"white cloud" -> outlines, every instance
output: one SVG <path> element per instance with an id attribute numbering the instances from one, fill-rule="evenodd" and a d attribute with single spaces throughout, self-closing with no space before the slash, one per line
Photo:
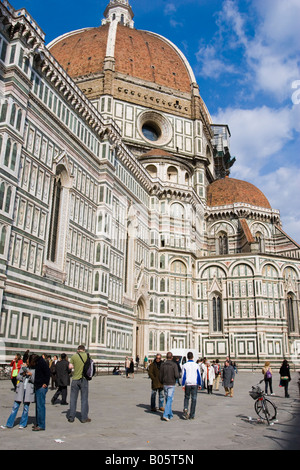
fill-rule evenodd
<path id="1" fill-rule="evenodd" d="M 175 13 L 177 10 L 176 5 L 173 3 L 167 3 L 164 9 L 164 13 L 165 15 L 169 15 Z"/>
<path id="2" fill-rule="evenodd" d="M 292 118 L 294 118 L 292 110 L 287 107 L 280 109 L 274 109 L 263 106 L 252 109 L 228 108 L 224 110 L 220 109 L 216 115 L 212 116 L 213 122 L 218 123 L 227 123 L 230 129 L 232 135 L 231 144 L 231 154 L 237 157 L 237 162 L 235 165 L 235 171 L 240 177 L 244 177 L 251 173 L 253 175 L 258 175 L 260 171 L 266 164 L 271 157 L 283 149 L 286 144 L 293 139 L 295 125 Z"/>
<path id="3" fill-rule="evenodd" d="M 256 184 L 264 193 L 269 200 L 272 207 L 280 210 L 283 230 L 297 242 L 300 243 L 300 215 L 299 211 L 300 189 L 300 169 L 294 166 L 288 167 L 280 167 L 275 171 L 257 178 L 256 180 Z"/>
<path id="4" fill-rule="evenodd" d="M 280 210 L 283 224 L 283 229 L 298 242 L 300 242 L 300 233 L 299 229 L 300 221 L 299 201 L 300 197 L 300 171 L 298 157 L 288 152 L 287 147 L 294 142 L 295 134 L 299 127 L 300 115 L 300 105 L 296 105 L 291 108 L 287 107 L 275 109 L 264 106 L 251 109 L 229 108 L 220 111 L 212 117 L 214 123 L 227 123 L 231 132 L 231 155 L 237 159 L 231 171 L 231 176 L 240 179 L 248 181 L 257 186 L 265 194 L 273 208 Z"/>
<path id="5" fill-rule="evenodd" d="M 252 88 L 257 91 L 262 91 L 282 102 L 289 96 L 291 83 L 300 77 L 298 58 L 300 43 L 299 27 L 300 7 L 300 0 L 263 0 L 252 0 L 249 10 L 252 16 L 246 17 L 239 9 L 238 0 L 224 0 L 222 9 L 219 13 L 217 22 L 218 30 L 211 43 L 205 46 L 201 45 L 196 58 L 200 64 L 202 76 L 213 77 L 213 72 L 217 70 L 216 79 L 220 76 L 223 67 L 226 72 L 236 73 L 238 69 L 242 77 L 248 78 Z M 240 60 L 234 65 L 229 63 L 228 52 L 235 52 L 239 50 L 242 55 L 236 54 L 234 60 Z M 213 65 L 209 66 L 210 57 L 213 61 Z"/>
<path id="6" fill-rule="evenodd" d="M 222 60 L 218 56 L 218 52 L 215 46 L 210 44 L 208 45 L 200 47 L 196 55 L 197 60 L 200 65 L 201 63 L 201 73 L 202 77 L 207 78 L 211 78 L 218 79 L 222 73 L 223 76 L 226 73 L 237 73 L 233 64 L 227 64 Z"/>

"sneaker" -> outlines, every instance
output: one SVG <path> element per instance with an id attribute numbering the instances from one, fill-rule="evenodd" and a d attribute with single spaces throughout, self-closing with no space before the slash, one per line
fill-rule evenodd
<path id="1" fill-rule="evenodd" d="M 183 419 L 187 419 L 185 420 L 189 419 L 189 417 L 188 410 L 185 409 L 183 413 Z"/>
<path id="2" fill-rule="evenodd" d="M 74 422 L 74 418 L 68 418 L 68 422 L 73 423 Z"/>
<path id="3" fill-rule="evenodd" d="M 84 420 L 81 420 L 81 423 L 88 423 L 92 421 L 90 420 L 92 419 L 88 418 Z"/>
<path id="4" fill-rule="evenodd" d="M 167 421 L 169 421 L 169 418 L 165 417 L 162 417 L 162 420 Z"/>
<path id="5" fill-rule="evenodd" d="M 5 425 L 1 425 L 0 428 L 3 429 L 7 429 L 9 428 Z"/>
<path id="6" fill-rule="evenodd" d="M 25 426 L 21 426 L 20 424 L 19 429 L 25 429 L 27 427 Z"/>

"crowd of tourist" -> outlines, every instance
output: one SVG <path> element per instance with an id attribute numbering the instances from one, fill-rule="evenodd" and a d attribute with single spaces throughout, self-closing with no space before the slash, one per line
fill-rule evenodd
<path id="1" fill-rule="evenodd" d="M 29 408 L 31 403 L 35 403 L 35 423 L 32 427 L 32 431 L 42 431 L 46 429 L 46 395 L 50 387 L 55 392 L 51 400 L 51 404 L 56 404 L 61 396 L 60 405 L 69 405 L 67 416 L 69 423 L 74 422 L 79 394 L 81 394 L 81 423 L 89 423 L 89 379 L 85 376 L 84 368 L 89 356 L 84 346 L 80 345 L 74 355 L 69 360 L 66 354 L 50 356 L 46 354 L 38 355 L 27 350 L 22 357 L 19 352 L 11 362 L 11 380 L 15 395 L 12 409 L 6 423 L 1 429 L 13 428 L 21 404 L 23 404 L 23 410 L 19 425 L 19 429 L 27 428 Z M 152 412 L 163 411 L 162 420 L 167 421 L 173 418 L 172 405 L 176 384 L 184 389 L 183 419 L 194 419 L 195 417 L 198 390 L 207 390 L 208 395 L 219 390 L 221 382 L 226 397 L 233 397 L 235 377 L 237 373 L 237 367 L 228 356 L 222 365 L 218 359 L 211 362 L 205 358 L 195 361 L 192 351 L 188 353 L 186 363 L 180 363 L 179 357 L 173 357 L 172 353 L 168 352 L 164 361 L 159 352 L 153 361 L 148 361 L 148 357 L 144 358 L 143 367 L 148 373 L 151 383 L 150 407 Z M 288 386 L 291 379 L 289 364 L 285 359 L 280 367 L 280 386 L 284 387 L 285 397 L 289 398 Z M 266 361 L 262 370 L 265 386 L 265 393 L 273 394 L 272 380 L 273 374 L 270 362 Z M 126 357 L 124 368 L 126 378 L 134 377 L 134 365 L 133 358 Z M 114 375 L 123 374 L 118 365 L 113 370 Z M 69 404 L 67 401 L 68 388 L 71 384 Z M 139 367 L 139 357 L 137 357 L 135 366 Z M 155 405 L 158 397 L 158 409 Z"/>

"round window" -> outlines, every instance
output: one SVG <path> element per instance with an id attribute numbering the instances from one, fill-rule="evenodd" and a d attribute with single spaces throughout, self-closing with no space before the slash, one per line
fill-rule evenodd
<path id="1" fill-rule="evenodd" d="M 142 127 L 142 132 L 145 138 L 149 140 L 154 142 L 158 140 L 160 138 L 161 134 L 161 132 L 157 125 L 150 123 L 145 123 Z"/>
<path id="2" fill-rule="evenodd" d="M 154 111 L 145 111 L 140 114 L 138 118 L 138 130 L 141 136 L 145 141 L 150 142 L 157 145 L 166 145 L 172 138 L 172 130 L 171 125 L 168 119 L 163 115 Z"/>

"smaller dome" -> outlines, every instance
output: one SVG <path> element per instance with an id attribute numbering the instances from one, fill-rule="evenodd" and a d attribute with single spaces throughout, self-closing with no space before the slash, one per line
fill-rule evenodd
<path id="1" fill-rule="evenodd" d="M 250 183 L 237 179 L 226 177 L 226 178 L 217 180 L 208 186 L 207 191 L 207 205 L 211 207 L 231 205 L 237 203 L 241 203 L 250 204 L 250 205 L 264 208 L 271 209 L 270 203 L 262 192 L 257 187 Z"/>

